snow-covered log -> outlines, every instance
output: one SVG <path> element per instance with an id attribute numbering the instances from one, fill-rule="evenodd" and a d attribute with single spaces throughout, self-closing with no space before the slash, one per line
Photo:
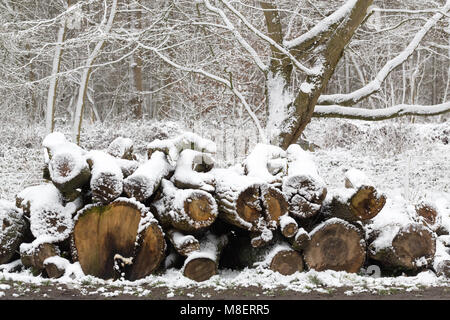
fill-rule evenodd
<path id="1" fill-rule="evenodd" d="M 214 174 L 216 183 L 216 197 L 219 207 L 220 217 L 227 222 L 244 229 L 251 231 L 261 232 L 266 228 L 274 230 L 279 226 L 279 218 L 288 212 L 288 205 L 287 200 L 283 193 L 277 189 L 266 184 L 258 178 L 242 175 L 230 169 L 215 169 L 211 172 Z"/>
<path id="2" fill-rule="evenodd" d="M 368 248 L 370 258 L 380 262 L 384 268 L 394 270 L 416 270 L 428 267 L 432 264 L 436 249 L 436 241 L 435 234 L 426 226 L 421 222 L 413 207 L 408 205 L 402 198 L 396 196 L 372 221 L 372 223 L 366 226 L 367 233 L 370 244 Z"/>
<path id="3" fill-rule="evenodd" d="M 137 170 L 139 166 L 139 162 L 134 160 L 121 159 L 117 158 L 115 160 L 116 163 L 120 168 L 122 172 L 124 179 L 131 175 Z"/>
<path id="4" fill-rule="evenodd" d="M 174 229 L 170 229 L 166 231 L 168 237 L 170 241 L 173 245 L 178 254 L 187 257 L 191 253 L 200 249 L 200 244 L 198 240 L 193 236 L 184 234 Z"/>
<path id="5" fill-rule="evenodd" d="M 114 278 L 114 258 L 117 254 L 126 259 L 130 259 L 132 263 L 124 277 L 129 280 L 134 280 L 148 276 L 159 266 L 163 259 L 166 246 L 162 229 L 147 208 L 138 202 L 124 198 L 119 198 L 108 205 L 89 205 L 80 211 L 75 218 L 75 223 L 72 240 L 72 256 L 79 262 L 84 273 L 105 279 Z"/>
<path id="6" fill-rule="evenodd" d="M 59 256 L 53 256 L 44 260 L 43 264 L 48 277 L 51 278 L 59 278 L 63 276 L 64 275 L 71 264 L 69 260 L 66 259 Z"/>
<path id="7" fill-rule="evenodd" d="M 123 174 L 121 169 L 116 162 L 114 157 L 101 151 L 94 150 L 89 152 L 86 156 L 87 161 L 90 167 L 91 174 L 90 185 L 90 189 L 92 193 L 92 198 L 93 202 L 97 202 L 105 204 L 110 202 L 119 197 L 123 191 Z"/>
<path id="8" fill-rule="evenodd" d="M 135 156 L 133 154 L 133 142 L 132 140 L 128 138 L 119 137 L 117 138 L 111 142 L 107 149 L 107 153 L 116 158 L 124 159 L 129 160 L 135 160 Z"/>
<path id="9" fill-rule="evenodd" d="M 0 265 L 10 262 L 19 248 L 20 244 L 24 241 L 28 227 L 21 210 L 17 209 L 14 204 L 0 199 Z"/>
<path id="10" fill-rule="evenodd" d="M 294 249 L 301 252 L 302 251 L 306 248 L 308 244 L 311 239 L 310 236 L 306 230 L 302 228 L 300 228 L 295 235 L 295 236 L 290 239 L 289 239 L 293 249 Z"/>
<path id="11" fill-rule="evenodd" d="M 224 267 L 235 269 L 254 268 L 254 267 L 267 268 L 285 275 L 289 275 L 299 271 L 303 271 L 304 267 L 303 259 L 300 253 L 296 252 L 290 245 L 283 240 L 281 235 L 274 235 L 273 239 L 265 246 L 257 247 L 252 246 L 248 238 L 248 234 L 242 233 L 235 233 L 230 239 L 229 244 L 223 254 L 222 261 Z"/>
<path id="12" fill-rule="evenodd" d="M 260 231 L 256 231 L 250 232 L 250 242 L 253 248 L 257 248 L 266 246 L 269 242 L 273 240 L 274 236 L 273 232 L 264 225 L 261 229 Z"/>
<path id="13" fill-rule="evenodd" d="M 286 171 L 286 152 L 282 149 L 276 146 L 263 144 L 257 144 L 250 154 L 247 157 L 244 163 L 245 174 L 251 177 L 256 177 L 269 184 L 281 186 L 282 178 Z"/>
<path id="14" fill-rule="evenodd" d="M 26 188 L 16 196 L 16 205 L 24 210 L 29 217 L 31 233 L 35 238 L 48 237 L 48 243 L 58 243 L 68 239 L 72 231 L 73 225 L 72 216 L 79 208 L 80 204 L 78 200 L 67 203 L 64 207 L 62 194 L 50 183 Z"/>
<path id="15" fill-rule="evenodd" d="M 154 211 L 155 215 L 164 227 L 172 227 L 178 230 L 186 232 L 195 232 L 203 230 L 209 227 L 216 219 L 218 215 L 218 210 L 216 202 L 212 195 L 205 191 L 193 189 L 179 189 L 169 180 L 163 179 L 161 182 L 161 198 L 153 203 Z"/>
<path id="16" fill-rule="evenodd" d="M 365 262 L 366 256 L 366 244 L 360 230 L 351 224 L 341 219 L 336 218 L 332 218 L 320 224 L 314 229 L 309 234 L 310 239 L 304 249 L 304 258 L 307 265 L 310 269 L 314 269 L 318 271 L 328 270 L 343 271 L 354 273 L 358 272 Z"/>
<path id="17" fill-rule="evenodd" d="M 37 239 L 31 243 L 22 243 L 20 246 L 20 251 L 21 261 L 24 266 L 28 268 L 32 268 L 33 272 L 40 272 L 45 269 L 44 262 L 46 259 L 55 256 L 59 256 L 60 252 L 59 248 L 54 244 L 46 242 L 44 238 L 40 238 L 42 239 Z"/>
<path id="18" fill-rule="evenodd" d="M 151 197 L 159 186 L 162 179 L 167 176 L 173 169 L 171 165 L 167 162 L 166 155 L 161 152 L 156 152 L 151 155 L 151 158 L 143 164 L 131 175 L 123 181 L 123 187 L 124 191 L 128 197 L 133 197 L 140 202 L 144 202 Z"/>
<path id="19" fill-rule="evenodd" d="M 216 151 L 216 146 L 214 142 L 208 139 L 203 138 L 194 133 L 188 132 L 183 133 L 183 134 L 172 139 L 168 139 L 164 140 L 157 139 L 148 144 L 147 148 L 148 150 L 148 158 L 150 158 L 155 151 L 160 151 L 164 153 L 168 156 L 169 161 L 174 165 L 178 159 L 180 154 L 184 150 L 189 149 L 197 151 L 204 153 L 209 153 L 214 154 Z"/>
<path id="20" fill-rule="evenodd" d="M 345 185 L 346 189 L 340 189 L 336 190 L 330 203 L 329 212 L 332 216 L 352 222 L 359 221 L 366 221 L 375 217 L 383 208 L 386 202 L 386 198 L 384 194 L 378 192 L 373 183 L 362 171 L 355 169 L 349 169 L 345 175 Z"/>
<path id="21" fill-rule="evenodd" d="M 441 213 L 441 211 L 435 203 L 428 200 L 422 200 L 415 205 L 415 209 L 418 216 L 421 217 L 422 222 L 439 236 L 444 235 L 450 235 L 450 216 Z"/>
<path id="22" fill-rule="evenodd" d="M 327 189 L 323 180 L 320 176 L 317 168 L 310 154 L 302 149 L 299 145 L 294 144 L 289 146 L 286 152 L 287 156 L 287 175 L 283 178 L 282 189 L 288 200 L 289 204 L 289 213 L 294 217 L 302 219 L 310 218 L 316 215 L 320 210 L 327 193 Z"/>
<path id="23" fill-rule="evenodd" d="M 225 235 L 218 236 L 208 232 L 204 236 L 200 241 L 200 246 L 199 250 L 193 252 L 188 255 L 183 265 L 182 272 L 184 276 L 195 281 L 199 282 L 207 280 L 218 273 L 218 267 L 220 255 L 225 246 L 228 244 L 228 237 Z"/>
<path id="24" fill-rule="evenodd" d="M 85 157 L 86 151 L 73 143 L 66 141 L 64 135 L 57 133 L 51 133 L 44 138 L 43 145 L 47 151 L 47 158 L 49 174 L 53 183 L 62 193 L 67 200 L 74 200 L 78 195 L 75 189 L 81 188 L 87 184 L 91 176 L 88 164 Z"/>
<path id="25" fill-rule="evenodd" d="M 296 221 L 291 217 L 287 214 L 286 214 L 280 217 L 280 230 L 283 235 L 287 238 L 291 238 L 295 236 L 298 230 L 298 225 Z"/>
<path id="26" fill-rule="evenodd" d="M 210 154 L 188 149 L 185 149 L 180 154 L 176 166 L 174 174 L 171 179 L 175 185 L 177 187 L 181 189 L 198 189 L 213 193 L 215 189 L 214 184 L 214 176 L 207 172 L 211 170 L 214 165 L 214 160 Z"/>
<path id="27" fill-rule="evenodd" d="M 304 269 L 304 264 L 302 256 L 290 246 L 286 242 L 281 242 L 273 245 L 265 249 L 263 255 L 260 255 L 260 261 L 254 263 L 253 265 L 265 268 L 269 268 L 271 270 L 279 273 L 283 275 L 290 275 L 296 272 L 302 272 Z"/>
<path id="28" fill-rule="evenodd" d="M 437 275 L 441 276 L 450 277 L 450 248 L 446 247 L 446 242 L 443 237 L 442 236 L 437 238 L 436 243 L 436 251 L 433 263 L 433 268 Z"/>
<path id="29" fill-rule="evenodd" d="M 428 267 L 433 263 L 436 247 L 436 240 L 432 231 L 428 228 L 419 223 L 413 223 L 400 227 L 390 226 L 381 232 L 379 237 L 369 246 L 369 257 L 378 261 L 382 264 L 384 268 L 394 270 L 417 270 Z"/>

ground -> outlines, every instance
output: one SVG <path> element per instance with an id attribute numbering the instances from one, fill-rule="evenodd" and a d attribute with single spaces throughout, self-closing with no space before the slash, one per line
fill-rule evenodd
<path id="1" fill-rule="evenodd" d="M 266 270 L 247 270 L 241 271 L 222 270 L 218 275 L 205 282 L 198 284 L 183 277 L 178 270 L 169 270 L 166 274 L 152 276 L 134 283 L 105 281 L 91 278 L 51 280 L 33 276 L 27 272 L 15 273 L 0 272 L 0 299 L 130 299 L 266 299 L 387 299 L 450 299 L 450 279 L 438 277 L 431 271 L 425 271 L 415 276 L 373 278 L 363 274 L 355 275 L 344 273 L 311 271 L 288 276 L 282 276 Z M 424 197 L 440 201 L 443 208 L 450 209 L 450 121 L 441 121 L 438 116 L 433 123 L 413 123 L 407 120 L 375 123 L 339 120 L 313 120 L 305 132 L 305 138 L 316 145 L 314 155 L 322 175 L 330 188 L 343 187 L 343 171 L 352 167 L 362 170 L 372 177 L 378 187 L 390 197 L 399 195 L 412 204 Z M 45 131 L 42 125 L 27 126 L 22 122 L 10 123 L 0 125 L 0 178 L 0 199 L 13 201 L 16 194 L 26 187 L 42 182 L 41 171 L 43 160 L 41 144 Z M 138 156 L 144 157 L 146 144 L 156 138 L 165 138 L 180 130 L 181 126 L 175 122 L 162 125 L 155 122 L 141 122 L 86 125 L 82 137 L 82 144 L 86 149 L 105 148 L 118 135 L 133 138 Z M 235 164 L 243 159 L 243 136 L 249 137 L 250 146 L 257 141 L 253 130 L 242 135 L 242 128 L 231 138 L 228 130 L 228 141 L 220 140 L 220 130 L 202 130 L 206 138 L 214 137 L 218 147 L 217 159 L 219 164 Z M 56 127 L 65 133 L 69 132 L 69 126 L 62 124 Z"/>

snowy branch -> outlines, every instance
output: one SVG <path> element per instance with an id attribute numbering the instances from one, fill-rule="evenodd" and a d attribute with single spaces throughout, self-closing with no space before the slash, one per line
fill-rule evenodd
<path id="1" fill-rule="evenodd" d="M 365 86 L 351 93 L 345 94 L 322 95 L 318 101 L 318 105 L 331 105 L 336 104 L 346 106 L 354 105 L 364 99 L 381 89 L 381 85 L 391 72 L 397 67 L 404 63 L 415 51 L 424 37 L 444 15 L 442 12 L 448 12 L 450 9 L 450 0 L 447 0 L 447 2 L 440 12 L 435 14 L 414 37 L 408 46 L 398 55 L 394 58 L 388 61 L 373 80 Z"/>
<path id="2" fill-rule="evenodd" d="M 381 109 L 369 109 L 346 107 L 334 105 L 330 106 L 325 106 L 317 105 L 314 111 L 313 117 L 324 118 L 338 118 L 353 119 L 371 121 L 378 121 L 396 118 L 406 116 L 435 116 L 450 112 L 450 101 L 442 104 L 431 106 L 407 105 L 397 105 L 389 108 Z"/>

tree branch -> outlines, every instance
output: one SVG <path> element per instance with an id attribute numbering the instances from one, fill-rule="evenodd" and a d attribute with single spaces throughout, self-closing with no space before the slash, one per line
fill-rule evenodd
<path id="1" fill-rule="evenodd" d="M 383 109 L 368 109 L 348 107 L 338 106 L 337 105 L 327 106 L 317 105 L 314 111 L 313 117 L 320 118 L 336 118 L 353 119 L 369 121 L 379 121 L 401 117 L 406 116 L 436 116 L 450 112 L 450 101 L 445 103 L 437 105 L 429 106 L 408 105 L 402 104 Z"/>

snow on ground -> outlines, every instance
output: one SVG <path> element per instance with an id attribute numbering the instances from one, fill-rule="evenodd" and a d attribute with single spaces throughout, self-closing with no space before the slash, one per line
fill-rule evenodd
<path id="1" fill-rule="evenodd" d="M 345 171 L 354 168 L 361 170 L 371 177 L 379 190 L 387 194 L 388 198 L 402 196 L 410 205 L 425 197 L 436 203 L 450 215 L 450 122 L 432 123 L 409 123 L 405 120 L 392 120 L 374 123 L 336 119 L 313 119 L 305 133 L 306 139 L 318 146 L 313 154 L 320 173 L 329 188 L 340 188 L 344 186 Z M 114 282 L 115 286 L 137 288 L 144 283 L 154 287 L 163 286 L 173 290 L 184 287 L 210 287 L 218 290 L 239 286 L 259 286 L 268 290 L 280 287 L 301 292 L 326 290 L 331 287 L 353 287 L 346 294 L 350 295 L 360 292 L 375 292 L 389 288 L 399 288 L 403 290 L 414 290 L 431 286 L 450 286 L 450 279 L 438 277 L 429 270 L 412 277 L 379 278 L 333 271 L 319 272 L 312 271 L 285 276 L 266 270 L 249 270 L 239 271 L 221 270 L 218 275 L 202 283 L 197 283 L 182 276 L 180 271 L 172 269 L 162 275 L 153 275 L 135 282 Z M 43 125 L 5 124 L 0 123 L 0 199 L 14 201 L 15 195 L 26 187 L 41 183 L 44 157 L 41 145 L 45 132 Z M 120 136 L 132 139 L 138 160 L 144 160 L 147 144 L 155 139 L 172 138 L 182 130 L 182 125 L 172 122 L 161 124 L 154 122 L 144 121 L 86 125 L 82 137 L 81 145 L 87 149 L 106 149 L 111 141 Z M 243 160 L 241 132 L 236 130 L 238 151 L 232 148 L 233 142 L 221 143 L 221 131 L 203 128 L 203 136 L 216 141 L 218 149 L 215 157 L 219 164 L 230 163 L 229 159 Z M 86 281 L 99 284 L 112 284 L 110 282 L 90 277 L 56 280 L 34 277 L 26 271 L 17 274 L 4 271 L 0 273 L 0 280 L 13 280 L 36 284 L 47 282 L 79 284 Z M 255 144 L 255 132 L 249 129 L 250 152 Z M 119 294 L 109 291 L 102 292 L 101 285 L 97 293 L 105 296 Z M 60 126 L 57 130 L 69 135 L 69 127 Z M 7 288 L 3 284 L 0 290 L 1 297 Z M 137 294 L 149 294 L 144 290 L 137 290 Z"/>
<path id="2" fill-rule="evenodd" d="M 151 275 L 145 278 L 133 282 L 124 280 L 104 280 L 90 276 L 84 276 L 73 279 L 68 277 L 57 279 L 47 279 L 33 276 L 30 272 L 14 273 L 0 272 L 0 283 L 12 280 L 22 284 L 26 287 L 52 284 L 56 287 L 60 287 L 62 291 L 66 288 L 78 288 L 82 295 L 97 295 L 108 297 L 124 294 L 131 294 L 137 296 L 147 296 L 152 289 L 165 288 L 169 291 L 167 298 L 177 296 L 181 289 L 193 289 L 197 290 L 210 288 L 217 292 L 224 291 L 230 289 L 257 287 L 261 288 L 263 294 L 269 294 L 281 290 L 287 290 L 301 293 L 316 292 L 326 293 L 339 288 L 349 288 L 345 291 L 345 295 L 352 295 L 364 292 L 377 294 L 401 291 L 406 292 L 418 291 L 432 287 L 450 287 L 450 278 L 438 277 L 431 271 L 424 271 L 415 276 L 383 277 L 373 277 L 343 272 L 329 271 L 317 272 L 313 270 L 306 272 L 298 272 L 288 277 L 263 268 L 255 269 L 246 269 L 242 271 L 222 270 L 218 274 L 203 282 L 196 282 L 183 276 L 181 271 L 176 269 L 170 269 L 161 275 Z M 0 284 L 0 291 L 10 289 L 8 284 Z M 92 290 L 82 289 L 87 285 L 91 286 Z"/>

